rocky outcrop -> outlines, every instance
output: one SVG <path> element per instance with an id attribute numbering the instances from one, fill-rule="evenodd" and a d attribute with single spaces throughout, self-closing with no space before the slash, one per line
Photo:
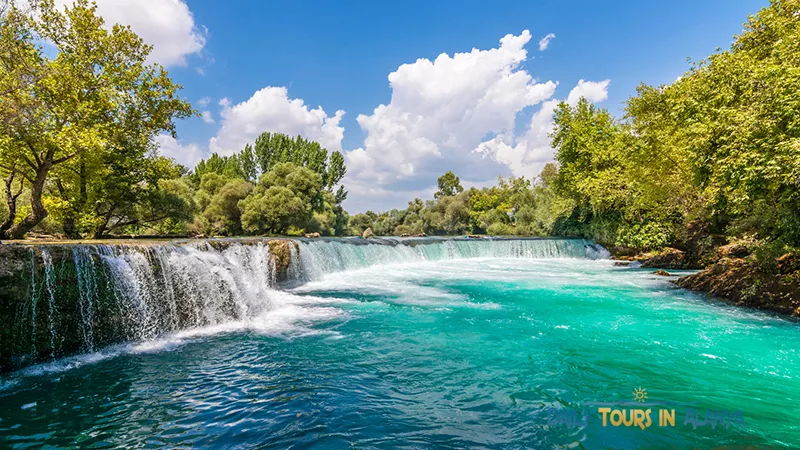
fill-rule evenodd
<path id="1" fill-rule="evenodd" d="M 673 248 L 666 248 L 659 253 L 650 256 L 642 261 L 642 268 L 676 269 L 695 269 L 699 268 L 696 262 L 692 260 L 686 252 Z"/>
<path id="2" fill-rule="evenodd" d="M 321 236 L 319 232 L 314 232 L 312 233 L 307 233 L 303 236 L 306 238 L 318 238 Z"/>
<path id="3" fill-rule="evenodd" d="M 738 243 L 731 243 L 726 245 L 720 246 L 717 251 L 720 259 L 725 258 L 743 258 L 749 255 L 750 253 L 749 249 L 745 246 Z"/>
<path id="4" fill-rule="evenodd" d="M 23 245 L 1 245 L 0 250 L 0 373 L 52 358 L 75 353 L 81 350 L 84 342 L 79 320 L 54 320 L 49 307 L 51 298 L 58 301 L 53 310 L 57 317 L 80 318 L 81 314 L 72 249 L 66 246 L 50 245 L 43 246 Z M 114 336 L 118 327 L 111 321 L 98 321 L 98 332 L 104 336 Z M 52 271 L 49 284 L 46 277 L 42 248 L 46 248 Z M 109 342 L 98 338 L 98 345 Z M 30 330 L 40 330 L 36 334 Z"/>
<path id="5" fill-rule="evenodd" d="M 368 239 L 374 237 L 374 234 L 370 226 L 363 232 L 362 237 L 364 239 Z"/>
<path id="6" fill-rule="evenodd" d="M 788 253 L 777 260 L 778 273 L 765 273 L 752 258 L 724 258 L 702 271 L 679 279 L 675 283 L 681 287 L 692 290 L 706 292 L 721 300 L 735 305 L 756 308 L 793 316 L 800 316 L 800 258 Z"/>
<path id="7" fill-rule="evenodd" d="M 677 246 L 677 248 L 686 252 L 684 268 L 691 269 L 698 269 L 710 266 L 720 259 L 718 249 L 729 242 L 725 236 L 714 231 L 710 223 L 700 220 L 696 220 L 687 224 L 682 244 Z"/>
<path id="8" fill-rule="evenodd" d="M 662 269 L 660 269 L 653 272 L 653 274 L 661 276 L 670 276 L 672 275 L 668 272 Z"/>
<path id="9" fill-rule="evenodd" d="M 270 256 L 275 266 L 279 281 L 285 279 L 288 269 L 291 263 L 291 255 L 292 251 L 291 246 L 294 247 L 295 252 L 299 251 L 298 244 L 296 241 L 280 239 L 268 241 L 269 250 Z"/>
<path id="10" fill-rule="evenodd" d="M 622 260 L 626 260 L 628 261 L 633 260 L 640 255 L 640 251 L 636 249 L 630 247 L 618 246 L 607 246 L 606 248 L 614 259 Z"/>

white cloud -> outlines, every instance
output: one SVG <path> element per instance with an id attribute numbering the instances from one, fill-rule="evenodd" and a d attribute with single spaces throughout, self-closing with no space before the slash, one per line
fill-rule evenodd
<path id="1" fill-rule="evenodd" d="M 208 124 L 212 124 L 215 123 L 211 112 L 206 110 L 201 112 L 201 117 L 204 123 Z"/>
<path id="2" fill-rule="evenodd" d="M 547 49 L 551 40 L 555 39 L 556 35 L 553 33 L 548 33 L 548 34 L 543 37 L 543 38 L 539 40 L 539 51 L 543 51 Z"/>
<path id="3" fill-rule="evenodd" d="M 568 96 L 567 101 L 570 105 L 575 105 L 581 97 L 585 97 L 590 102 L 598 102 L 606 99 L 608 95 L 608 87 L 610 83 L 609 79 L 597 82 L 585 81 L 581 78 L 575 88 L 572 89 Z"/>
<path id="4" fill-rule="evenodd" d="M 536 177 L 546 163 L 552 160 L 553 154 L 548 135 L 553 125 L 552 120 L 554 111 L 560 100 L 553 99 L 545 102 L 533 115 L 525 133 L 517 138 L 507 134 L 497 136 L 493 139 L 483 142 L 476 148 L 475 152 L 506 165 L 511 171 L 514 176 L 524 176 L 528 178 Z"/>
<path id="5" fill-rule="evenodd" d="M 195 103 L 201 107 L 205 107 L 209 105 L 211 101 L 211 98 L 209 97 L 204 97 L 202 98 Z"/>
<path id="6" fill-rule="evenodd" d="M 239 151 L 248 143 L 252 143 L 259 134 L 265 131 L 285 133 L 292 136 L 299 134 L 308 139 L 315 140 L 330 151 L 341 150 L 341 146 L 344 130 L 339 124 L 345 111 L 339 110 L 332 116 L 328 116 L 322 108 L 310 109 L 302 99 L 289 99 L 287 87 L 267 87 L 255 92 L 251 98 L 233 106 L 227 98 L 220 99 L 222 124 L 216 136 L 210 139 L 209 145 L 210 151 L 226 155 Z"/>
<path id="7" fill-rule="evenodd" d="M 148 61 L 161 63 L 166 66 L 185 65 L 187 56 L 199 53 L 205 45 L 207 29 L 201 30 L 196 26 L 193 15 L 184 0 L 97 0 L 98 12 L 104 19 L 109 28 L 116 23 L 128 25 L 147 43 L 154 47 Z M 71 5 L 74 0 L 57 0 L 56 4 L 61 7 Z"/>
<path id="8" fill-rule="evenodd" d="M 363 146 L 346 153 L 348 174 L 344 182 L 351 192 L 346 205 L 354 213 L 368 208 L 379 210 L 401 207 L 417 193 L 431 192 L 437 177 L 450 169 L 467 184 L 485 185 L 494 181 L 498 175 L 535 177 L 554 156 L 548 135 L 552 129 L 554 111 L 560 100 L 553 98 L 558 82 L 537 80 L 521 65 L 528 59 L 525 47 L 532 37 L 527 30 L 518 36 L 508 35 L 501 39 L 499 47 L 451 55 L 441 54 L 435 60 L 423 59 L 401 66 L 388 76 L 392 91 L 391 101 L 374 109 L 371 115 L 359 115 L 357 119 L 366 136 Z M 581 96 L 595 103 L 606 98 L 609 80 L 596 82 L 580 80 L 567 96 L 566 101 L 574 105 Z M 516 123 L 519 113 L 541 104 L 521 131 Z M 539 44 L 544 47 L 556 36 L 548 34 Z"/>
<path id="9" fill-rule="evenodd" d="M 401 66 L 388 77 L 392 90 L 391 103 L 377 107 L 371 115 L 359 115 L 357 119 L 366 136 L 363 147 L 347 153 L 348 175 L 346 183 L 358 183 L 391 190 L 419 190 L 432 184 L 440 174 L 450 169 L 468 181 L 484 181 L 509 172 L 506 166 L 472 152 L 487 136 L 513 132 L 517 114 L 524 109 L 552 97 L 557 85 L 554 81 L 538 82 L 520 66 L 527 58 L 525 47 L 532 37 L 527 30 L 518 36 L 508 35 L 500 39 L 500 47 L 487 50 L 474 49 L 469 53 L 441 54 L 434 60 L 422 59 Z"/>
<path id="10" fill-rule="evenodd" d="M 194 144 L 182 145 L 170 135 L 162 133 L 156 136 L 155 140 L 159 145 L 159 150 L 162 155 L 173 159 L 179 163 L 191 169 L 202 159 L 206 156 L 203 151 L 198 145 Z"/>
<path id="11" fill-rule="evenodd" d="M 544 102 L 538 111 L 533 115 L 525 133 L 519 137 L 507 135 L 498 136 L 479 145 L 475 152 L 484 155 L 507 165 L 515 176 L 524 176 L 530 178 L 537 176 L 545 165 L 553 159 L 554 151 L 551 147 L 548 134 L 553 130 L 553 114 L 560 100 L 553 99 Z M 580 98 L 584 97 L 591 102 L 598 102 L 606 99 L 610 80 L 605 80 L 598 82 L 585 81 L 581 79 L 568 95 L 566 100 L 568 104 L 573 105 L 577 104 Z"/>

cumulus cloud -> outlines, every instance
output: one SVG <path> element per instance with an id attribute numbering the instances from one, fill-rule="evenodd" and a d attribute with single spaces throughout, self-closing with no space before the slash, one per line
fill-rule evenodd
<path id="1" fill-rule="evenodd" d="M 590 102 L 598 102 L 606 99 L 608 95 L 608 86 L 611 82 L 607 79 L 599 82 L 584 81 L 582 78 L 575 87 L 571 90 L 567 98 L 567 102 L 571 105 L 575 105 L 581 97 L 585 97 Z"/>
<path id="2" fill-rule="evenodd" d="M 149 57 L 149 62 L 157 62 L 166 66 L 185 65 L 187 56 L 199 53 L 205 45 L 207 32 L 205 28 L 199 29 L 189 8 L 184 0 L 97 0 L 98 12 L 104 19 L 109 28 L 117 23 L 130 26 L 144 41 L 154 47 Z M 71 6 L 74 0 L 56 0 L 57 6 Z"/>
<path id="3" fill-rule="evenodd" d="M 546 163 L 552 160 L 553 154 L 550 144 L 548 135 L 552 129 L 553 113 L 559 101 L 554 99 L 545 102 L 533 115 L 524 134 L 519 137 L 508 134 L 499 135 L 491 139 L 480 143 L 473 152 L 506 165 L 514 176 L 524 176 L 528 178 L 536 177 Z"/>
<path id="4" fill-rule="evenodd" d="M 189 168 L 193 168 L 205 155 L 201 147 L 195 144 L 182 145 L 174 138 L 168 134 L 162 134 L 155 136 L 155 141 L 159 146 L 159 151 L 161 155 L 174 159 L 177 162 Z"/>
<path id="5" fill-rule="evenodd" d="M 401 66 L 388 76 L 393 95 L 389 104 L 381 104 L 369 115 L 359 115 L 357 121 L 366 135 L 363 147 L 347 152 L 348 175 L 344 182 L 351 192 L 346 206 L 354 211 L 400 207 L 416 193 L 432 192 L 437 176 L 451 169 L 467 184 L 484 185 L 503 175 L 534 177 L 553 156 L 548 134 L 552 129 L 553 112 L 560 100 L 553 98 L 558 82 L 536 80 L 522 65 L 527 59 L 526 46 L 532 37 L 527 30 L 517 36 L 509 35 L 502 38 L 498 47 L 487 50 L 474 49 L 469 53 L 441 54 L 435 60 L 423 59 Z M 597 82 L 580 80 L 565 100 L 574 104 L 582 96 L 596 103 L 607 97 L 608 80 Z M 540 104 L 524 127 L 517 126 L 518 115 L 524 110 L 529 110 Z M 554 37 L 547 35 L 545 45 Z"/>
<path id="6" fill-rule="evenodd" d="M 308 139 L 315 140 L 330 151 L 341 150 L 344 128 L 339 125 L 344 113 L 341 109 L 329 117 L 322 108 L 310 109 L 302 99 L 290 99 L 286 87 L 268 87 L 255 92 L 247 101 L 234 105 L 225 97 L 218 103 L 224 108 L 221 112 L 221 126 L 216 136 L 210 139 L 209 146 L 210 151 L 226 155 L 239 151 L 248 143 L 252 143 L 259 134 L 265 131 L 284 133 L 290 135 L 299 134 Z"/>
<path id="7" fill-rule="evenodd" d="M 427 186 L 446 170 L 452 170 L 467 180 L 480 181 L 508 173 L 503 165 L 486 159 L 472 152 L 486 136 L 501 133 L 513 133 L 517 114 L 525 108 L 552 97 L 558 83 L 550 81 L 540 83 L 519 66 L 527 57 L 525 46 L 532 37 L 527 30 L 518 36 L 509 34 L 501 39 L 499 47 L 487 50 L 474 49 L 469 53 L 441 54 L 435 60 L 423 59 L 401 66 L 388 77 L 392 90 L 391 103 L 376 107 L 371 115 L 359 115 L 357 121 L 366 135 L 364 146 L 347 153 L 349 175 L 348 180 L 393 189 L 409 190 Z"/>
<path id="8" fill-rule="evenodd" d="M 552 40 L 557 36 L 553 33 L 549 33 L 539 40 L 539 51 L 543 51 L 547 49 L 551 40 Z"/>
<path id="9" fill-rule="evenodd" d="M 211 101 L 211 98 L 209 97 L 204 97 L 197 101 L 197 105 L 198 105 L 201 107 L 205 107 L 209 105 Z"/>
<path id="10" fill-rule="evenodd" d="M 553 128 L 553 117 L 555 109 L 561 100 L 552 99 L 543 103 L 539 110 L 534 113 L 524 134 L 518 137 L 507 134 L 501 135 L 480 144 L 475 152 L 507 165 L 515 176 L 523 176 L 530 178 L 537 176 L 545 165 L 553 160 L 554 151 L 550 146 L 549 134 Z M 569 93 L 565 102 L 573 106 L 583 97 L 592 102 L 597 102 L 607 99 L 609 80 L 605 80 L 597 82 L 586 81 L 581 79 Z"/>
<path id="11" fill-rule="evenodd" d="M 201 112 L 201 117 L 205 124 L 211 124 L 215 123 L 211 112 L 206 110 Z"/>

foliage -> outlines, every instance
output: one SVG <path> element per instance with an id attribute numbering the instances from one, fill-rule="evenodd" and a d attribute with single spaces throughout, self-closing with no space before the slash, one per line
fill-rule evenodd
<path id="1" fill-rule="evenodd" d="M 244 228 L 242 218 L 242 212 L 239 205 L 242 200 L 246 199 L 253 189 L 253 185 L 242 179 L 230 179 L 220 186 L 210 182 L 207 187 L 216 188 L 211 192 L 206 193 L 208 203 L 202 214 L 203 230 L 211 234 L 218 235 L 233 236 L 242 234 Z M 216 179 L 212 181 L 220 181 Z"/>
<path id="2" fill-rule="evenodd" d="M 229 180 L 258 181 L 253 190 L 240 197 L 235 208 L 224 209 L 231 220 L 224 222 L 216 221 L 221 227 L 210 226 L 209 217 L 203 212 L 201 220 L 195 220 L 195 231 L 228 234 L 244 233 L 253 234 L 277 234 L 311 232 L 318 232 L 323 235 L 342 235 L 348 232 L 349 216 L 341 205 L 347 196 L 347 191 L 339 183 L 346 173 L 346 168 L 343 155 L 339 152 L 328 153 L 319 143 L 299 137 L 291 138 L 285 134 L 265 132 L 258 136 L 253 146 L 248 143 L 241 152 L 228 156 L 213 155 L 197 164 L 189 178 L 197 188 L 196 201 L 200 211 L 206 211 L 220 186 Z M 231 217 L 235 211 L 239 215 Z"/>
<path id="3" fill-rule="evenodd" d="M 262 175 L 252 194 L 240 202 L 240 207 L 242 211 L 242 222 L 244 230 L 250 233 L 265 234 L 263 233 L 278 234 L 285 233 L 292 227 L 300 229 L 306 228 L 311 220 L 313 211 L 322 207 L 324 199 L 321 194 L 323 185 L 322 178 L 319 174 L 305 167 L 301 167 L 291 163 L 276 163 L 269 171 Z"/>
<path id="4" fill-rule="evenodd" d="M 424 201 L 418 198 L 409 202 L 406 209 L 390 211 L 378 214 L 370 211 L 350 217 L 350 234 L 360 235 L 366 228 L 371 227 L 376 235 L 450 235 L 480 233 L 511 235 L 544 235 L 552 233 L 553 218 L 549 216 L 554 196 L 550 187 L 552 166 L 548 166 L 547 180 L 533 182 L 523 177 L 517 178 L 499 179 L 498 186 L 480 189 L 474 188 L 465 191 L 461 188 L 458 177 L 450 171 L 439 178 L 439 191 L 434 200 Z"/>
<path id="5" fill-rule="evenodd" d="M 654 222 L 648 222 L 644 224 L 636 224 L 621 226 L 618 231 L 616 245 L 632 248 L 639 250 L 648 250 L 659 249 L 667 245 L 670 237 L 668 231 L 662 226 Z"/>
<path id="6" fill-rule="evenodd" d="M 682 229 L 695 220 L 710 224 L 712 233 L 727 232 L 731 237 L 754 232 L 765 242 L 780 241 L 787 245 L 800 244 L 800 20 L 800 1 L 777 0 L 750 19 L 743 34 L 737 37 L 732 47 L 693 65 L 690 70 L 674 83 L 661 87 L 639 86 L 638 95 L 628 100 L 625 121 L 619 121 L 582 99 L 576 106 L 561 104 L 554 115 L 555 125 L 552 137 L 559 166 L 555 182 L 556 194 L 575 203 L 567 221 L 574 230 L 599 240 L 644 249 L 681 244 Z"/>
<path id="7" fill-rule="evenodd" d="M 173 119 L 187 117 L 193 113 L 188 103 L 176 97 L 181 86 L 174 83 L 160 65 L 145 63 L 151 49 L 130 28 L 117 25 L 109 31 L 103 27 L 103 20 L 96 12 L 96 6 L 86 0 L 77 0 L 72 7 L 60 11 L 51 0 L 30 1 L 30 11 L 23 11 L 13 2 L 0 23 L 0 121 L 1 169 L 4 175 L 17 174 L 28 183 L 30 206 L 25 217 L 0 234 L 19 239 L 43 221 L 49 214 L 43 199 L 56 194 L 70 205 L 62 211 L 65 232 L 75 232 L 76 221 L 83 220 L 85 230 L 101 234 L 106 227 L 132 221 L 129 214 L 118 223 L 114 223 L 117 208 L 108 205 L 122 205 L 131 212 L 141 205 L 129 204 L 141 198 L 149 201 L 148 196 L 119 196 L 144 183 L 152 182 L 157 187 L 157 180 L 147 177 L 158 171 L 149 166 L 162 164 L 152 159 L 151 144 L 154 136 L 160 132 L 174 133 Z M 138 174 L 119 181 L 109 174 L 116 168 L 107 166 L 111 162 L 122 170 L 143 166 Z M 46 42 L 53 48 L 45 51 L 41 42 Z"/>
<path id="8" fill-rule="evenodd" d="M 191 179 L 196 183 L 200 181 L 203 175 L 210 173 L 214 173 L 222 175 L 229 178 L 240 178 L 250 182 L 255 182 L 257 173 L 257 164 L 251 144 L 247 144 L 242 152 L 229 156 L 220 156 L 214 152 L 207 160 L 202 160 L 195 166 Z"/>
<path id="9" fill-rule="evenodd" d="M 289 163 L 309 169 L 318 174 L 322 177 L 323 186 L 332 191 L 345 175 L 346 171 L 343 155 L 339 152 L 333 152 L 328 158 L 328 152 L 319 143 L 307 140 L 300 136 L 292 138 L 284 134 L 265 132 L 257 137 L 254 147 L 254 154 L 257 166 L 263 174 L 271 171 L 276 164 Z"/>
<path id="10" fill-rule="evenodd" d="M 453 172 L 449 171 L 438 178 L 438 190 L 435 194 L 435 198 L 439 198 L 449 196 L 453 196 L 463 192 L 463 188 L 460 183 L 460 179 Z"/>

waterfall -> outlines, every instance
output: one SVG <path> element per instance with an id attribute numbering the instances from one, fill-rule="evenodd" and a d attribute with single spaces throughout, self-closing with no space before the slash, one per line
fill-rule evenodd
<path id="1" fill-rule="evenodd" d="M 73 256 L 77 278 L 80 303 L 80 310 L 82 322 L 82 329 L 86 348 L 86 352 L 94 350 L 93 337 L 93 302 L 97 295 L 97 287 L 94 275 L 95 270 L 94 263 L 91 253 L 91 249 L 87 247 L 75 247 L 73 250 Z"/>
<path id="2" fill-rule="evenodd" d="M 186 328 L 211 325 L 254 317 L 270 307 L 270 292 L 275 284 L 275 270 L 268 248 L 261 243 L 250 245 L 233 243 L 224 249 L 217 249 L 204 242 L 198 244 L 137 246 L 96 246 L 94 251 L 107 273 L 111 294 L 122 315 L 125 333 L 129 339 L 144 340 L 153 338 L 162 333 Z"/>
<path id="3" fill-rule="evenodd" d="M 590 241 L 581 239 L 511 239 L 507 238 L 457 239 L 425 238 L 421 239 L 383 238 L 366 241 L 359 239 L 339 239 L 335 240 L 321 239 L 303 240 L 300 246 L 299 255 L 293 255 L 297 260 L 297 267 L 291 269 L 290 275 L 301 281 L 317 279 L 330 273 L 392 263 L 412 263 L 416 261 L 429 261 L 474 258 L 526 258 L 530 259 L 553 258 L 574 258 L 605 259 L 610 257 L 608 251 Z"/>
<path id="4" fill-rule="evenodd" d="M 29 278 L 30 293 L 20 297 L 0 292 L 0 300 L 7 303 L 22 302 L 19 311 L 24 311 L 24 320 L 16 322 L 5 343 L 0 341 L 0 372 L 15 367 L 80 352 L 91 352 L 115 343 L 149 341 L 177 331 L 255 319 L 281 305 L 278 289 L 316 279 L 332 273 L 377 265 L 471 258 L 607 258 L 607 251 L 589 241 L 579 239 L 429 238 L 377 238 L 366 240 L 359 238 L 319 239 L 234 239 L 110 245 L 67 244 L 41 246 L 41 259 L 36 258 L 37 250 L 30 249 L 30 272 L 25 264 L 20 280 Z M 46 296 L 48 309 L 37 314 L 37 305 Z"/>
<path id="5" fill-rule="evenodd" d="M 35 253 L 32 248 L 29 252 L 30 254 L 30 268 L 31 290 L 30 298 L 31 302 L 31 340 L 32 350 L 31 355 L 36 355 L 36 321 L 37 315 L 36 310 L 38 297 L 36 288 L 35 275 L 36 264 L 35 263 Z"/>
<path id="6" fill-rule="evenodd" d="M 48 314 L 48 319 L 50 335 L 50 353 L 51 359 L 55 359 L 55 341 L 56 337 L 55 324 L 55 312 L 56 312 L 54 288 L 54 269 L 51 254 L 46 250 L 42 250 L 42 254 L 45 270 L 45 277 L 46 289 L 49 297 Z"/>

